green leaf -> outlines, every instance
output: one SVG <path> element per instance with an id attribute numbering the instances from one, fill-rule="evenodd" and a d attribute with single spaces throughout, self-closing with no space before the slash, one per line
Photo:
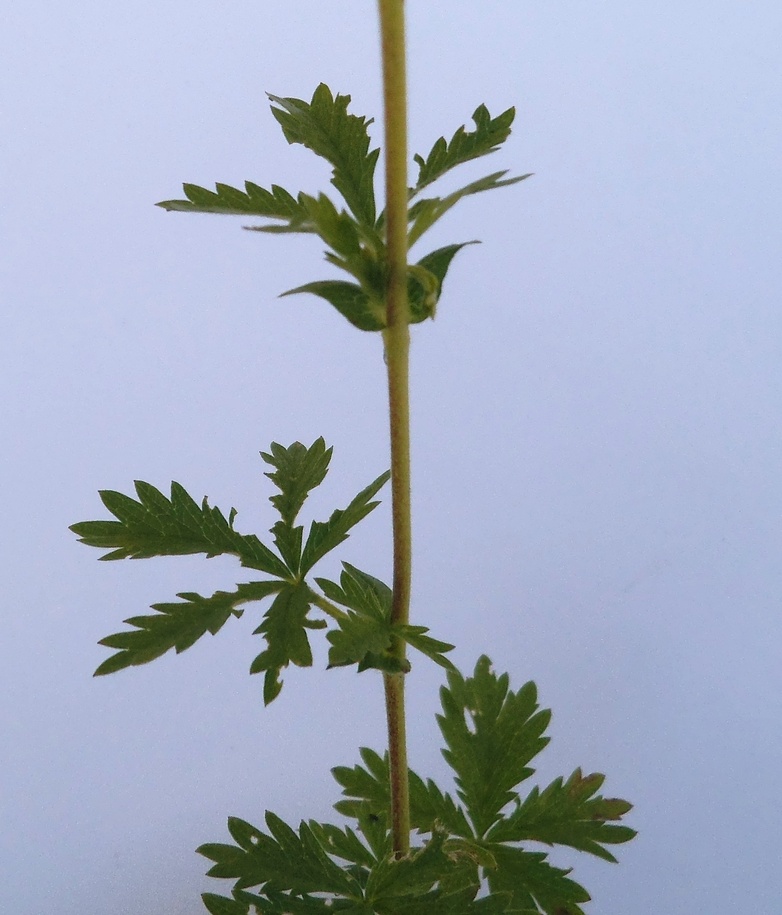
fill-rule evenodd
<path id="1" fill-rule="evenodd" d="M 333 807 L 341 814 L 356 819 L 365 811 L 378 815 L 390 815 L 390 794 L 388 753 L 382 756 L 367 748 L 361 748 L 360 753 L 365 766 L 335 767 L 332 772 L 346 799 L 337 802 Z M 425 781 L 410 769 L 410 791 L 411 825 L 420 832 L 432 832 L 436 822 L 448 829 L 451 834 L 459 836 L 471 836 L 472 832 L 462 810 L 449 795 L 442 792 L 432 780 Z"/>
<path id="2" fill-rule="evenodd" d="M 312 282 L 295 288 L 282 293 L 281 297 L 304 293 L 311 293 L 327 301 L 354 326 L 363 331 L 378 331 L 384 329 L 386 325 L 385 306 L 382 301 L 371 297 L 358 284 L 336 280 L 325 280 Z"/>
<path id="3" fill-rule="evenodd" d="M 297 441 L 287 448 L 273 441 L 270 447 L 270 453 L 261 452 L 261 456 L 266 463 L 274 467 L 275 471 L 264 473 L 280 491 L 278 495 L 270 496 L 270 500 L 286 525 L 292 526 L 309 493 L 323 482 L 327 474 L 332 454 L 333 448 L 327 448 L 324 440 L 321 436 L 308 448 Z"/>
<path id="4" fill-rule="evenodd" d="M 119 520 L 82 522 L 69 526 L 84 544 L 113 550 L 100 558 L 105 560 L 205 553 L 210 558 L 224 553 L 236 555 L 244 566 L 262 571 L 284 579 L 289 573 L 282 561 L 254 535 L 243 535 L 234 530 L 233 523 L 236 511 L 232 508 L 228 521 L 218 508 L 209 506 L 207 499 L 199 506 L 179 483 L 172 482 L 170 500 L 153 486 L 142 481 L 135 482 L 138 501 L 121 493 L 108 490 L 101 491 L 100 496 L 105 506 Z"/>
<path id="5" fill-rule="evenodd" d="M 493 893 L 509 893 L 513 899 L 507 911 L 514 913 L 544 913 L 548 915 L 586 915 L 578 903 L 590 901 L 590 897 L 586 890 L 567 876 L 570 871 L 555 867 L 547 862 L 545 853 L 531 852 L 499 845 L 488 845 L 489 849 L 495 857 L 497 864 L 496 868 L 488 872 L 488 882 Z"/>
<path id="6" fill-rule="evenodd" d="M 352 829 L 339 827 L 331 824 L 323 824 L 310 820 L 308 825 L 320 844 L 326 851 L 330 855 L 360 866 L 364 868 L 371 868 L 377 861 L 376 855 L 366 846 Z"/>
<path id="7" fill-rule="evenodd" d="M 410 247 L 444 215 L 457 203 L 466 196 L 515 184 L 531 176 L 531 173 L 511 178 L 503 179 L 508 170 L 503 170 L 486 176 L 463 187 L 444 197 L 422 198 L 410 207 L 408 214 L 410 225 L 408 236 Z"/>
<path id="8" fill-rule="evenodd" d="M 155 204 L 168 211 L 211 213 L 231 215 L 252 215 L 281 220 L 287 223 L 289 231 L 313 232 L 315 228 L 306 226 L 308 217 L 307 210 L 301 200 L 293 197 L 288 191 L 277 185 L 272 185 L 271 192 L 249 181 L 245 183 L 246 192 L 239 190 L 226 184 L 218 183 L 214 192 L 193 184 L 186 183 L 182 186 L 187 199 L 163 201 Z"/>
<path id="9" fill-rule="evenodd" d="M 155 615 L 133 617 L 124 621 L 136 629 L 114 634 L 102 639 L 99 644 L 120 650 L 101 664 L 95 672 L 95 676 L 105 675 L 128 667 L 147 663 L 172 649 L 179 653 L 190 647 L 206 633 L 216 634 L 231 616 L 240 617 L 243 611 L 237 607 L 245 602 L 261 600 L 282 588 L 281 581 L 240 583 L 234 592 L 217 591 L 209 598 L 194 593 L 184 592 L 177 595 L 183 602 L 152 604 Z"/>
<path id="10" fill-rule="evenodd" d="M 448 686 L 441 689 L 442 714 L 437 719 L 447 745 L 443 755 L 455 772 L 459 796 L 465 804 L 478 837 L 482 837 L 500 817 L 502 809 L 518 795 L 513 789 L 535 771 L 526 764 L 548 744 L 548 738 L 542 736 L 550 720 L 550 711 L 538 711 L 536 686 L 530 682 L 515 693 L 509 689 L 509 679 L 506 673 L 498 677 L 492 672 L 490 660 L 484 655 L 477 663 L 473 677 L 465 680 L 459 672 L 448 673 Z"/>
<path id="11" fill-rule="evenodd" d="M 566 781 L 559 777 L 541 793 L 536 786 L 521 804 L 508 816 L 499 821 L 488 833 L 487 840 L 505 842 L 531 841 L 569 846 L 612 862 L 617 860 L 604 846 L 626 842 L 635 836 L 635 831 L 625 826 L 613 825 L 609 822 L 618 820 L 633 807 L 628 802 L 618 799 L 595 796 L 606 776 L 596 773 L 584 777 L 578 768 Z"/>
<path id="12" fill-rule="evenodd" d="M 251 674 L 265 672 L 264 701 L 267 706 L 279 693 L 282 687 L 280 672 L 291 663 L 301 667 L 312 666 L 312 655 L 307 632 L 307 628 L 313 628 L 313 622 L 306 617 L 311 606 L 309 588 L 303 583 L 292 584 L 284 583 L 259 627 L 255 630 L 255 634 L 263 634 L 268 647 L 254 659 L 250 669 Z"/>
<path id="13" fill-rule="evenodd" d="M 393 636 L 402 639 L 447 669 L 454 669 L 450 661 L 443 656 L 443 652 L 452 650 L 454 646 L 427 636 L 428 627 L 405 624 L 391 624 L 392 591 L 386 584 L 347 563 L 343 563 L 344 568 L 339 585 L 326 579 L 315 579 L 329 599 L 352 610 L 337 621 L 337 628 L 330 631 L 327 637 L 332 645 L 329 655 L 329 667 L 340 666 L 357 663 L 359 671 L 372 668 L 393 672 L 407 672 L 411 668 L 408 661 L 396 657 L 391 651 Z"/>
<path id="14" fill-rule="evenodd" d="M 327 522 L 312 522 L 303 551 L 301 565 L 301 573 L 305 576 L 316 563 L 348 537 L 348 531 L 376 507 L 380 503 L 371 501 L 372 497 L 383 487 L 390 477 L 390 472 L 385 472 L 357 495 L 345 509 L 334 511 Z"/>
<path id="15" fill-rule="evenodd" d="M 248 915 L 250 906 L 246 903 L 241 903 L 234 899 L 225 897 L 210 893 L 203 893 L 201 896 L 203 903 L 210 915 Z"/>
<path id="16" fill-rule="evenodd" d="M 269 884 L 273 890 L 292 891 L 297 894 L 328 893 L 351 896 L 360 894 L 360 888 L 353 877 L 332 861 L 307 824 L 301 823 L 298 834 L 273 813 L 266 812 L 267 834 L 242 821 L 238 821 L 240 836 L 251 835 L 251 842 L 234 845 L 213 843 L 202 845 L 197 852 L 215 863 L 208 873 L 212 877 L 237 879 L 237 889 L 242 890 Z M 228 821 L 235 826 L 236 822 Z"/>
<path id="17" fill-rule="evenodd" d="M 372 120 L 346 113 L 351 96 L 333 96 L 329 88 L 322 82 L 315 91 L 310 103 L 294 98 L 283 98 L 268 94 L 276 107 L 272 107 L 272 113 L 280 124 L 289 143 L 303 145 L 328 161 L 334 167 L 332 183 L 342 195 L 358 221 L 366 226 L 372 226 L 375 221 L 374 172 L 380 150 L 369 151 L 370 140 L 367 129 Z"/>
<path id="18" fill-rule="evenodd" d="M 450 671 L 456 670 L 453 664 L 443 653 L 454 649 L 454 645 L 435 639 L 425 634 L 430 630 L 426 627 L 410 625 L 394 626 L 394 633 L 403 639 L 411 646 L 424 654 L 437 664 Z"/>
<path id="19" fill-rule="evenodd" d="M 515 108 L 510 108 L 495 118 L 491 117 L 485 105 L 480 105 L 471 116 L 476 126 L 476 130 L 468 132 L 462 125 L 447 144 L 443 136 L 438 139 L 425 159 L 419 155 L 414 155 L 414 161 L 419 165 L 419 174 L 414 191 L 419 191 L 439 178 L 449 170 L 461 164 L 496 151 L 511 133 L 511 126 L 515 117 Z"/>
<path id="20" fill-rule="evenodd" d="M 466 245 L 480 243 L 473 241 L 464 243 L 449 245 L 431 252 L 409 268 L 408 285 L 408 297 L 411 323 L 418 323 L 428 318 L 434 318 L 437 304 L 442 292 L 442 287 L 447 271 L 454 256 Z"/>

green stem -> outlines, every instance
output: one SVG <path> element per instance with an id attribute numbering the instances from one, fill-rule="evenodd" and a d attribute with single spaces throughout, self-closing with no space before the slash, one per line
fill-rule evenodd
<path id="1" fill-rule="evenodd" d="M 384 333 L 389 395 L 393 543 L 393 593 L 391 619 L 394 624 L 408 624 L 411 582 L 411 542 L 409 400 L 409 306 L 407 297 L 408 199 L 407 174 L 407 120 L 404 0 L 379 0 L 382 53 L 385 141 L 387 284 L 387 328 Z M 410 848 L 410 818 L 403 673 L 384 676 L 389 743 L 392 835 L 394 852 L 398 857 L 407 854 Z M 405 643 L 397 639 L 391 649 L 402 660 L 405 656 Z"/>

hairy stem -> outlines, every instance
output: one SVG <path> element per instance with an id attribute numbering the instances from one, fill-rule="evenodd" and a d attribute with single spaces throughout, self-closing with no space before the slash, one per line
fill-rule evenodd
<path id="1" fill-rule="evenodd" d="M 386 237 L 388 274 L 387 297 L 387 328 L 384 332 L 389 398 L 393 541 L 393 580 L 392 623 L 407 624 L 409 617 L 411 570 L 410 446 L 409 439 L 409 308 L 407 296 L 407 216 L 408 200 L 407 177 L 407 127 L 404 0 L 379 0 L 383 74 L 386 194 Z M 410 819 L 403 674 L 390 674 L 384 676 L 389 741 L 392 835 L 395 854 L 401 857 L 410 851 Z M 399 639 L 391 648 L 400 660 L 405 658 L 405 644 Z"/>

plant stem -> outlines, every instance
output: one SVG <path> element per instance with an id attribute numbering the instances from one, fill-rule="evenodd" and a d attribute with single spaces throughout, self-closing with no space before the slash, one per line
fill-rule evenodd
<path id="1" fill-rule="evenodd" d="M 379 0 L 383 73 L 386 203 L 385 215 L 388 277 L 387 284 L 387 328 L 384 333 L 389 395 L 393 543 L 393 591 L 391 620 L 393 624 L 408 624 L 411 582 L 411 543 L 409 396 L 409 306 L 407 297 L 408 199 L 407 176 L 407 120 L 404 0 Z M 391 803 L 391 826 L 394 852 L 400 858 L 410 850 L 409 786 L 406 741 L 404 690 L 404 673 L 384 675 L 389 744 Z M 405 658 L 405 643 L 396 639 L 391 649 L 400 660 Z"/>

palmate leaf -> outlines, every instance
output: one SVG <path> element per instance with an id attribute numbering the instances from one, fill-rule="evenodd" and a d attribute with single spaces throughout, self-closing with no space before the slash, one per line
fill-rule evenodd
<path id="1" fill-rule="evenodd" d="M 473 677 L 465 679 L 460 673 L 453 671 L 448 674 L 448 686 L 441 689 L 442 715 L 436 716 L 447 747 L 442 753 L 455 773 L 459 796 L 465 804 L 478 838 L 483 837 L 492 825 L 500 818 L 502 809 L 517 796 L 514 789 L 535 771 L 526 765 L 548 744 L 549 738 L 542 736 L 550 720 L 550 711 L 538 711 L 536 686 L 531 681 L 515 693 L 509 689 L 509 675 L 496 676 L 491 669 L 491 661 L 483 655 L 477 663 Z"/>
<path id="2" fill-rule="evenodd" d="M 518 803 L 515 810 L 495 824 L 487 835 L 487 841 L 502 842 L 536 841 L 552 845 L 566 845 L 615 863 L 616 857 L 603 847 L 607 844 L 620 844 L 628 841 L 636 835 L 635 830 L 625 826 L 611 824 L 609 821 L 621 819 L 633 806 L 625 800 L 596 796 L 606 776 L 596 773 L 584 776 L 579 768 L 565 781 L 560 777 L 541 792 L 536 786 L 522 803 Z"/>
<path id="3" fill-rule="evenodd" d="M 476 126 L 475 131 L 467 131 L 464 126 L 460 127 L 448 143 L 440 136 L 425 159 L 420 155 L 414 155 L 414 161 L 419 165 L 419 173 L 414 192 L 417 192 L 435 181 L 451 169 L 463 163 L 496 151 L 511 133 L 511 126 L 515 117 L 515 108 L 510 108 L 495 118 L 491 117 L 485 105 L 480 105 L 471 116 Z"/>
<path id="4" fill-rule="evenodd" d="M 119 492 L 104 490 L 99 493 L 104 505 L 119 520 L 82 522 L 69 526 L 82 543 L 112 550 L 100 559 L 109 560 L 204 553 L 209 557 L 230 553 L 238 557 L 243 565 L 279 577 L 286 577 L 289 573 L 282 561 L 254 535 L 243 535 L 234 530 L 233 522 L 236 512 L 232 509 L 227 520 L 218 508 L 210 506 L 205 497 L 200 507 L 179 483 L 172 482 L 170 500 L 153 486 L 142 481 L 136 481 L 135 485 L 138 501 Z"/>
<path id="5" fill-rule="evenodd" d="M 327 86 L 321 83 L 315 91 L 310 103 L 295 98 L 269 97 L 276 107 L 272 107 L 272 113 L 280 124 L 289 143 L 303 145 L 328 161 L 334 167 L 332 183 L 339 191 L 360 224 L 371 227 L 375 221 L 374 172 L 380 150 L 369 150 L 370 140 L 367 129 L 372 120 L 346 113 L 351 96 L 333 95 Z"/>
<path id="6" fill-rule="evenodd" d="M 264 672 L 264 703 L 268 706 L 278 695 L 282 688 L 280 672 L 291 663 L 300 667 L 312 666 L 312 654 L 307 633 L 308 629 L 325 628 L 326 622 L 309 619 L 307 615 L 311 606 L 311 592 L 304 582 L 292 584 L 287 582 L 283 584 L 254 634 L 263 634 L 268 647 L 254 659 L 250 669 L 251 674 Z"/>
<path id="7" fill-rule="evenodd" d="M 210 597 L 203 597 L 195 593 L 184 592 L 177 595 L 183 602 L 161 603 L 152 605 L 155 615 L 133 617 L 124 621 L 135 629 L 110 635 L 99 642 L 103 646 L 120 649 L 97 668 L 95 676 L 105 675 L 128 667 L 147 663 L 172 649 L 179 653 L 190 647 L 206 633 L 216 634 L 231 616 L 240 617 L 244 611 L 238 607 L 244 603 L 261 600 L 282 588 L 281 581 L 240 583 L 234 592 L 217 591 Z"/>

